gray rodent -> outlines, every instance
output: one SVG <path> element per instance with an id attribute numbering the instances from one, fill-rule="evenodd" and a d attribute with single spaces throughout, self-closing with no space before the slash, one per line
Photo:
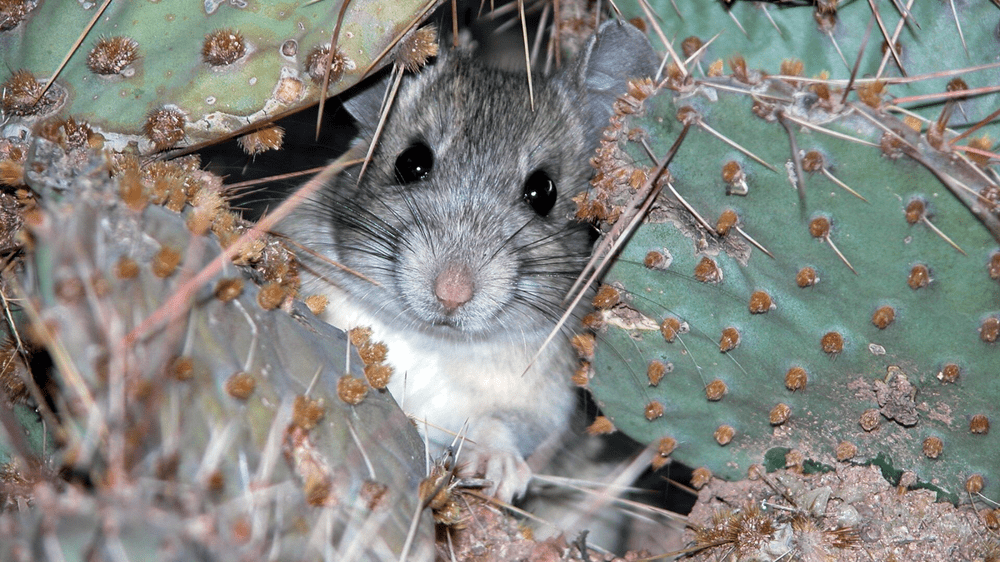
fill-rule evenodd
<path id="1" fill-rule="evenodd" d="M 374 340 L 386 342 L 394 373 L 387 389 L 435 444 L 448 444 L 467 422 L 461 462 L 494 483 L 491 492 L 505 501 L 524 492 L 532 474 L 525 460 L 541 443 L 564 432 L 576 399 L 569 380 L 576 363 L 567 332 L 559 335 L 525 373 L 529 363 L 564 311 L 562 300 L 591 253 L 588 225 L 575 221 L 572 197 L 586 189 L 593 171 L 587 162 L 596 148 L 600 130 L 607 125 L 615 98 L 626 90 L 626 79 L 653 75 L 658 60 L 644 34 L 631 25 L 614 21 L 603 24 L 576 61 L 551 78 L 534 78 L 534 111 L 530 108 L 526 75 L 489 68 L 461 49 L 442 53 L 434 65 L 404 79 L 371 161 L 358 185 L 358 166 L 349 169 L 286 222 L 282 230 L 303 245 L 378 282 L 378 286 L 305 255 L 304 292 L 317 292 L 330 298 L 322 319 L 344 329 L 370 325 Z M 344 102 L 361 129 L 357 142 L 368 143 L 373 136 L 385 88 L 385 80 Z"/>

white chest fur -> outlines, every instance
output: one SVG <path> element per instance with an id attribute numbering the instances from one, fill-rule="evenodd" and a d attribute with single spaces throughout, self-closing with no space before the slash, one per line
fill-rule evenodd
<path id="1" fill-rule="evenodd" d="M 323 291 L 330 301 L 322 316 L 324 320 L 344 330 L 362 326 L 371 327 L 374 341 L 383 341 L 388 347 L 387 361 L 395 369 L 387 388 L 403 409 L 435 445 L 443 446 L 451 443 L 457 433 L 465 427 L 465 435 L 485 448 L 510 449 L 526 456 L 545 438 L 564 429 L 573 403 L 573 396 L 567 380 L 572 371 L 567 359 L 566 344 L 560 337 L 528 368 L 546 334 L 505 335 L 484 341 L 457 341 L 399 329 L 385 324 L 336 287 L 326 286 Z M 484 435 L 485 428 L 499 421 L 507 430 L 507 435 Z"/>

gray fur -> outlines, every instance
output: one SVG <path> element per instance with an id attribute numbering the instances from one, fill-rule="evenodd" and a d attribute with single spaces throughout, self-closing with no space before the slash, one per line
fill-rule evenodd
<path id="1" fill-rule="evenodd" d="M 573 197 L 587 188 L 592 172 L 589 162 L 602 126 L 606 126 L 614 97 L 625 91 L 625 79 L 655 72 L 655 57 L 644 35 L 629 25 L 607 22 L 576 64 L 552 79 L 535 78 L 535 110 L 530 109 L 525 75 L 489 69 L 463 51 L 445 52 L 433 66 L 404 79 L 374 155 L 359 186 L 356 167 L 347 171 L 288 223 L 284 230 L 302 244 L 379 282 L 378 287 L 303 255 L 305 266 L 317 274 L 307 277 L 306 289 L 343 297 L 326 316 L 335 324 L 371 323 L 377 339 L 386 340 L 396 371 L 389 389 L 406 410 L 457 433 L 468 419 L 468 437 L 479 446 L 471 455 L 474 465 L 495 481 L 497 494 L 507 499 L 523 491 L 530 476 L 523 459 L 543 441 L 564 429 L 574 400 L 569 381 L 575 359 L 565 334 L 556 339 L 526 375 L 527 364 L 563 313 L 562 299 L 590 255 L 588 227 L 575 221 Z M 473 271 L 474 296 L 451 314 L 435 298 L 433 283 L 446 264 L 459 263 Z M 428 179 L 402 186 L 395 185 L 395 157 L 418 140 L 434 150 L 434 166 Z M 548 216 L 540 217 L 521 198 L 526 177 L 543 168 L 558 186 L 558 201 Z M 367 143 L 374 131 L 385 81 L 345 102 L 362 129 L 358 141 Z M 430 431 L 436 441 L 451 441 L 445 434 Z"/>

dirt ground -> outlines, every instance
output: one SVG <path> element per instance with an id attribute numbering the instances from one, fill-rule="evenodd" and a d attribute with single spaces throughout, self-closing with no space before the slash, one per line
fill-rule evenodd
<path id="1" fill-rule="evenodd" d="M 733 483 L 714 479 L 702 488 L 681 539 L 672 541 L 668 551 L 656 546 L 656 535 L 677 534 L 675 529 L 660 525 L 628 523 L 632 529 L 631 545 L 644 545 L 644 550 L 631 550 L 620 557 L 588 548 L 585 539 L 567 534 L 535 542 L 527 525 L 495 507 L 472 500 L 461 527 L 439 527 L 439 555 L 441 560 L 575 562 L 662 560 L 725 561 L 763 561 L 800 560 L 805 562 L 938 561 L 1000 562 L 1000 511 L 983 498 L 968 493 L 959 507 L 947 502 L 937 502 L 934 491 L 891 486 L 876 467 L 844 464 L 832 472 L 810 475 L 784 470 Z"/>

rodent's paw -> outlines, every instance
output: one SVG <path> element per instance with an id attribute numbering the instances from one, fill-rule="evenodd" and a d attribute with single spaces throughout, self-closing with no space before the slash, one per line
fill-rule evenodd
<path id="1" fill-rule="evenodd" d="M 464 444 L 460 462 L 467 463 L 470 470 L 475 474 L 491 481 L 491 486 L 487 492 L 502 501 L 507 502 L 524 494 L 533 473 L 518 448 L 510 428 L 505 423 L 495 419 L 485 419 L 469 432 L 469 441 Z"/>
<path id="2" fill-rule="evenodd" d="M 487 492 L 501 501 L 509 503 L 516 497 L 523 496 L 532 477 L 531 469 L 519 453 L 512 451 L 508 451 L 493 449 L 484 450 L 480 449 L 472 453 L 471 467 L 475 468 L 475 473 L 490 481 L 491 485 Z"/>

